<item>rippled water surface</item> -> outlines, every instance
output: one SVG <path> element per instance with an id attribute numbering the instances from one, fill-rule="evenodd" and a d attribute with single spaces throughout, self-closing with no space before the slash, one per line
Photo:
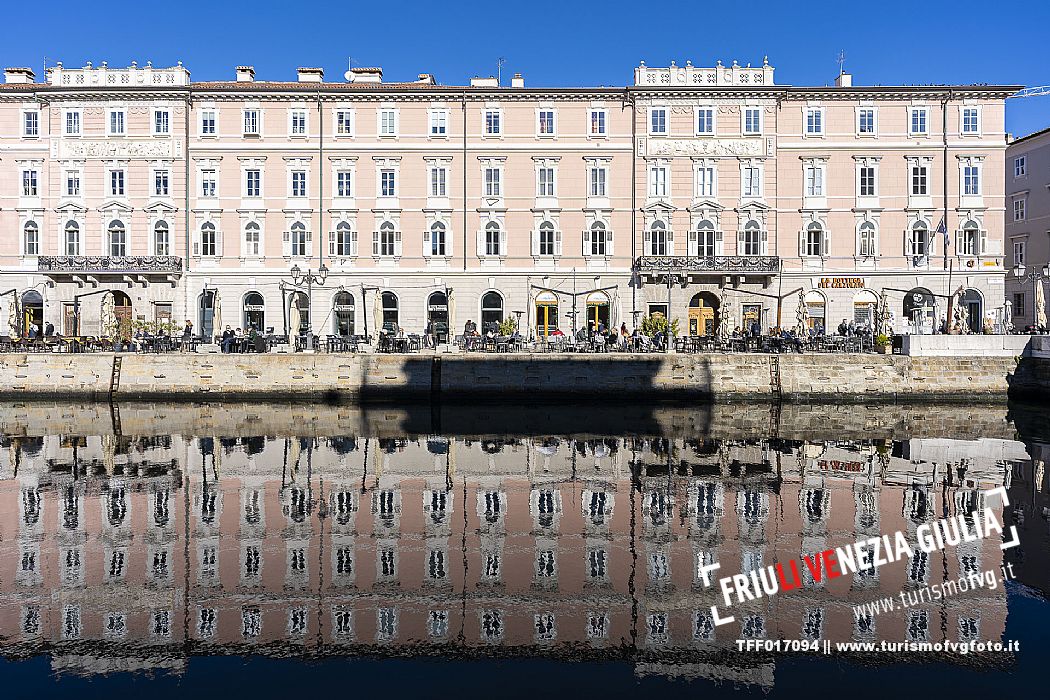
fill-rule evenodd
<path id="1" fill-rule="evenodd" d="M 385 406 L 30 403 L 0 407 L 0 672 L 6 697 L 108 697 L 136 691 L 158 698 L 227 691 L 239 697 L 295 697 L 307 692 L 486 698 L 696 696 L 744 691 L 765 696 L 832 687 L 853 697 L 883 697 L 900 692 L 997 692 L 1035 688 L 1045 679 L 1050 581 L 1046 409 L 1021 406 L 808 406 L 804 405 L 624 406 Z M 725 574 L 746 572 L 890 532 L 915 541 L 922 525 L 987 505 L 1020 533 L 1021 545 L 1004 551 L 999 538 L 984 539 L 822 582 L 803 574 L 800 588 L 737 606 L 732 624 L 714 625 L 710 609 L 722 596 L 702 583 L 701 567 L 717 562 Z M 771 652 L 739 650 L 738 640 L 914 642 L 1017 641 L 1018 650 L 965 655 L 947 652 Z M 1004 576 L 1011 581 L 857 620 L 855 606 L 991 570 Z M 1012 502 L 1005 509 L 985 493 L 1004 486 Z"/>

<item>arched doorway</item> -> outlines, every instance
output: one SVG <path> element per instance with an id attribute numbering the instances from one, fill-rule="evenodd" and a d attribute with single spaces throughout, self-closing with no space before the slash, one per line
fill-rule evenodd
<path id="1" fill-rule="evenodd" d="M 310 301 L 308 296 L 304 292 L 298 291 L 292 294 L 289 301 L 289 333 L 293 336 L 306 336 L 310 330 Z"/>
<path id="2" fill-rule="evenodd" d="M 336 336 L 351 336 L 355 335 L 356 310 L 354 297 L 349 292 L 341 291 L 334 296 L 333 303 L 333 331 Z"/>
<path id="3" fill-rule="evenodd" d="M 215 306 L 215 298 L 216 292 L 213 290 L 206 290 L 198 297 L 198 317 L 197 330 L 200 336 L 210 342 L 209 338 L 213 337 L 213 333 L 214 329 L 213 325 Z"/>
<path id="4" fill-rule="evenodd" d="M 807 324 L 810 330 L 819 335 L 823 335 L 826 331 L 826 299 L 820 292 L 814 291 L 806 292 L 804 299 L 807 315 Z"/>
<path id="5" fill-rule="evenodd" d="M 854 311 L 853 318 L 855 324 L 858 328 L 865 327 L 875 329 L 875 316 L 877 311 L 879 300 L 878 296 L 873 292 L 869 290 L 864 290 L 855 295 L 853 301 L 853 307 Z"/>
<path id="6" fill-rule="evenodd" d="M 129 296 L 125 293 L 115 289 L 112 293 L 114 308 L 114 313 L 117 329 L 117 335 L 124 339 L 130 339 L 133 335 L 132 325 L 133 319 L 133 311 L 132 302 Z"/>
<path id="7" fill-rule="evenodd" d="M 246 294 L 243 300 L 243 329 L 247 331 L 253 328 L 260 333 L 265 332 L 265 307 L 264 300 L 261 294 L 253 291 Z"/>
<path id="8" fill-rule="evenodd" d="M 974 289 L 966 289 L 960 296 L 960 311 L 964 321 L 972 333 L 983 333 L 983 299 L 980 293 Z"/>
<path id="9" fill-rule="evenodd" d="M 381 295 L 382 313 L 382 329 L 389 332 L 395 332 L 399 326 L 399 305 L 397 296 L 393 292 L 385 291 Z"/>
<path id="10" fill-rule="evenodd" d="M 36 335 L 40 337 L 43 333 L 43 299 L 41 294 L 35 290 L 28 290 L 21 296 L 22 317 L 21 334 L 24 336 L 29 336 L 32 325 L 36 325 Z"/>
<path id="11" fill-rule="evenodd" d="M 905 296 L 902 309 L 904 317 L 910 325 L 912 333 L 920 334 L 931 333 L 935 327 L 936 313 L 936 297 L 926 288 L 916 287 L 909 291 Z"/>
<path id="12" fill-rule="evenodd" d="M 535 304 L 536 324 L 536 331 L 537 335 L 546 337 L 558 329 L 558 298 L 553 292 L 546 291 L 540 293 L 536 298 Z"/>
<path id="13" fill-rule="evenodd" d="M 447 342 L 449 330 L 449 319 L 448 298 L 446 293 L 442 291 L 436 291 L 429 295 L 427 302 L 427 332 L 433 335 L 435 342 L 441 343 Z"/>
<path id="14" fill-rule="evenodd" d="M 605 330 L 609 330 L 611 319 L 611 309 L 609 297 L 605 292 L 600 291 L 596 291 L 589 294 L 586 299 L 587 322 L 589 327 L 593 327 L 596 331 L 600 323 L 603 324 Z"/>
<path id="15" fill-rule="evenodd" d="M 483 332 L 491 327 L 495 333 L 498 326 L 504 319 L 504 301 L 502 296 L 498 292 L 490 291 L 483 295 L 481 302 L 481 327 Z"/>
<path id="16" fill-rule="evenodd" d="M 691 298 L 689 306 L 689 336 L 713 336 L 718 326 L 718 311 L 720 302 L 717 296 L 710 292 L 699 292 Z"/>

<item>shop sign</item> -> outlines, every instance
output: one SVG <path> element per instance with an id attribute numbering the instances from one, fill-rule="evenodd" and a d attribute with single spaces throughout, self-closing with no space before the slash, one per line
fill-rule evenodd
<path id="1" fill-rule="evenodd" d="M 828 278 L 820 278 L 818 284 L 818 288 L 825 289 L 829 288 L 834 289 L 861 289 L 865 288 L 865 282 L 864 278 L 848 277 L 832 277 Z"/>
<path id="2" fill-rule="evenodd" d="M 863 472 L 866 468 L 865 463 L 857 461 L 823 460 L 818 460 L 817 465 L 823 471 Z"/>

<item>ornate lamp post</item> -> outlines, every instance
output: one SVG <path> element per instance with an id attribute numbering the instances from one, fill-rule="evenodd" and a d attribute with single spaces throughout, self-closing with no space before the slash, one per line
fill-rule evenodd
<path id="1" fill-rule="evenodd" d="M 1033 325 L 1040 326 L 1038 317 L 1039 313 L 1037 306 L 1042 284 L 1044 280 L 1050 280 L 1050 264 L 1045 265 L 1042 269 L 1036 269 L 1029 272 L 1024 264 L 1013 267 L 1013 274 L 1018 281 L 1034 283 L 1034 295 L 1032 304 L 1033 314 Z M 1011 319 L 1006 319 L 1008 325 Z"/>
<path id="2" fill-rule="evenodd" d="M 328 269 L 322 261 L 316 273 L 309 268 L 304 271 L 296 264 L 290 270 L 294 287 L 299 287 L 305 284 L 307 288 L 308 307 L 306 317 L 306 348 L 313 350 L 312 313 L 312 288 L 315 282 L 318 286 L 324 286 L 328 273 Z"/>

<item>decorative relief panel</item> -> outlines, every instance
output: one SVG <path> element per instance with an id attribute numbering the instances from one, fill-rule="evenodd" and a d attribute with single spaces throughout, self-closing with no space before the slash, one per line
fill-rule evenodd
<path id="1" fill-rule="evenodd" d="M 63 159 L 102 159 L 145 158 L 178 158 L 182 156 L 182 139 L 116 139 L 94 140 L 72 139 L 57 139 L 52 142 L 52 158 Z"/>
<path id="2" fill-rule="evenodd" d="M 774 155 L 773 138 L 720 138 L 674 139 L 650 139 L 639 139 L 639 153 L 647 157 L 689 156 L 696 157 L 761 157 Z"/>

